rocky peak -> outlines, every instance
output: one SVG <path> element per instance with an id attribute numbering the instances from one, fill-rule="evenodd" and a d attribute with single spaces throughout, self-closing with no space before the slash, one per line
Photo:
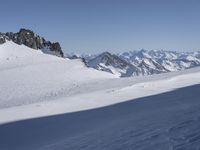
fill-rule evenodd
<path id="1" fill-rule="evenodd" d="M 5 34 L 0 32 L 0 44 L 2 44 L 6 42 L 6 38 Z"/>
<path id="2" fill-rule="evenodd" d="M 20 31 L 16 33 L 10 32 L 4 33 L 0 33 L 0 44 L 2 44 L 6 42 L 6 40 L 9 40 L 14 42 L 20 45 L 24 44 L 25 45 L 31 48 L 36 49 L 36 50 L 41 49 L 43 52 L 52 54 L 58 56 L 63 57 L 64 55 L 61 48 L 60 44 L 57 42 L 53 43 L 49 41 L 47 41 L 42 37 L 36 34 L 32 31 L 31 30 L 22 28 L 22 29 L 18 30 Z"/>
<path id="3" fill-rule="evenodd" d="M 112 54 L 108 52 L 103 52 L 103 53 L 96 57 L 88 61 L 88 66 L 95 68 L 95 69 L 104 71 L 112 73 L 120 76 L 121 77 L 125 77 L 135 75 L 139 75 L 140 73 L 139 69 L 135 66 L 127 62 L 126 60 L 122 59 L 118 56 L 114 54 Z"/>

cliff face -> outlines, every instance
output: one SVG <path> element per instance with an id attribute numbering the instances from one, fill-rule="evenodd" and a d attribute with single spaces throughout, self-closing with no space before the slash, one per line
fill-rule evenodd
<path id="1" fill-rule="evenodd" d="M 61 57 L 65 56 L 64 55 L 60 45 L 58 42 L 53 43 L 44 39 L 44 38 L 39 36 L 32 31 L 27 29 L 20 29 L 20 31 L 16 33 L 10 32 L 4 33 L 0 33 L 0 44 L 2 44 L 6 42 L 6 40 L 12 41 L 20 45 L 24 44 L 25 45 L 29 47 L 37 50 L 38 49 L 44 50 L 44 52 L 53 54 L 54 55 Z"/>

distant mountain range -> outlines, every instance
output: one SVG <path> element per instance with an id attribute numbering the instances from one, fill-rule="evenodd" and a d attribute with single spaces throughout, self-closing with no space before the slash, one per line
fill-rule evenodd
<path id="1" fill-rule="evenodd" d="M 86 66 L 102 71 L 108 72 L 113 74 L 119 77 L 127 77 L 145 75 L 149 75 L 169 72 L 187 69 L 193 67 L 200 66 L 200 51 L 194 52 L 181 52 L 158 50 L 152 50 L 148 51 L 143 49 L 138 51 L 131 51 L 118 54 L 112 54 L 108 52 L 104 52 L 100 54 L 96 55 L 86 54 L 88 55 L 65 55 L 71 59 L 82 59 Z M 29 47 L 37 50 L 39 49 L 46 53 L 54 55 L 61 57 L 65 57 L 60 45 L 58 42 L 51 42 L 46 40 L 42 37 L 36 34 L 32 31 L 28 29 L 21 29 L 16 33 L 10 32 L 4 33 L 0 33 L 0 45 L 8 41 L 12 41 L 17 44 L 22 45 L 22 44 Z"/>
<path id="2" fill-rule="evenodd" d="M 141 50 L 137 51 L 132 51 L 126 52 L 119 54 L 112 54 L 108 52 L 104 52 L 98 55 L 80 55 L 75 57 L 77 58 L 81 58 L 85 60 L 87 66 L 90 67 L 94 68 L 98 70 L 109 72 L 116 75 L 120 77 L 126 77 L 142 75 L 149 75 L 169 72 L 182 70 L 198 66 L 200 66 L 200 51 L 194 52 L 177 52 L 173 51 L 155 50 Z"/>

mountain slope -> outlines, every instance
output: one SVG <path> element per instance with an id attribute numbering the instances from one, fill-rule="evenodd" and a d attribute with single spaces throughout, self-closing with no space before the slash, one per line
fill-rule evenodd
<path id="1" fill-rule="evenodd" d="M 119 78 L 109 73 L 95 70 L 95 69 L 86 67 L 84 63 L 79 59 L 75 59 L 71 60 L 51 55 L 46 55 L 41 51 L 37 51 L 26 46 L 17 44 L 11 41 L 8 41 L 0 46 L 0 123 L 5 123 L 25 119 L 58 114 L 95 108 L 113 104 L 137 98 L 156 94 L 191 85 L 198 84 L 200 80 L 200 68 L 189 69 L 184 71 L 167 73 L 163 74 L 144 77 L 144 76 L 129 78 Z M 105 64 L 117 64 L 117 67 L 129 66 L 126 61 L 124 61 L 112 55 L 108 54 L 105 58 Z"/>
<path id="2" fill-rule="evenodd" d="M 131 78 L 117 78 L 111 74 L 86 67 L 82 61 L 78 59 L 71 60 L 44 54 L 40 51 L 36 51 L 25 46 L 16 44 L 12 42 L 7 42 L 0 46 L 0 120 L 0 124 L 21 120 L 66 113 L 71 112 L 96 108 L 118 103 L 137 98 L 161 93 L 173 90 L 173 89 L 183 87 L 200 83 L 200 68 L 189 69 L 184 71 L 168 73 L 150 76 L 143 76 Z"/>
<path id="3" fill-rule="evenodd" d="M 142 75 L 148 75 L 157 74 L 175 71 L 183 70 L 195 67 L 200 66 L 200 52 L 179 52 L 159 50 L 150 50 L 152 51 L 145 50 L 141 50 L 139 51 L 135 51 L 125 52 L 117 55 L 106 52 L 103 53 L 99 55 L 83 55 L 82 57 L 88 62 L 88 66 L 94 68 L 98 70 L 109 72 L 116 75 L 116 74 L 120 77 L 126 77 Z"/>
<path id="4" fill-rule="evenodd" d="M 160 65 L 159 69 L 161 66 L 164 70 L 164 72 L 171 71 L 175 71 L 182 70 L 198 66 L 200 65 L 200 58 L 199 56 L 200 52 L 179 52 L 159 50 L 153 50 L 149 51 L 145 50 L 142 50 L 138 51 L 134 51 L 126 52 L 118 55 L 123 59 L 124 59 L 133 64 L 138 65 L 143 61 L 146 59 L 152 59 L 150 60 Z M 155 74 L 150 72 L 147 74 Z"/>
<path id="5" fill-rule="evenodd" d="M 53 99 L 61 97 L 68 95 L 72 95 L 79 92 L 77 87 L 82 86 L 90 82 L 107 78 L 113 78 L 113 75 L 103 72 L 98 71 L 91 68 L 87 68 L 82 61 L 78 60 L 71 60 L 58 57 L 51 55 L 47 55 L 40 51 L 36 51 L 23 45 L 19 45 L 14 43 L 10 41 L 0 45 L 0 88 L 0 108 L 8 107 L 39 102 Z"/>
<path id="6" fill-rule="evenodd" d="M 126 77 L 130 76 L 139 75 L 140 73 L 139 69 L 133 65 L 129 63 L 115 55 L 108 52 L 104 52 L 98 56 L 88 61 L 87 65 L 98 70 L 109 72 L 116 75 L 120 77 Z"/>
<path id="7" fill-rule="evenodd" d="M 1 125 L 0 126 L 0 149 L 5 150 L 83 150 L 114 150 L 118 149 L 123 150 L 129 150 L 133 148 L 137 150 L 145 149 L 149 150 L 168 150 L 172 149 L 177 150 L 181 149 L 186 150 L 196 150 L 200 145 L 200 108 L 199 93 L 200 85 L 194 85 L 196 86 L 187 87 L 161 94 L 145 97 L 122 103 L 102 108 L 65 114 L 22 121 Z"/>

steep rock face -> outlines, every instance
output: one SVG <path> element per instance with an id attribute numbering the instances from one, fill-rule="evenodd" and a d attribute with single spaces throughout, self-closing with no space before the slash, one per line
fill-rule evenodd
<path id="1" fill-rule="evenodd" d="M 0 44 L 2 44 L 6 42 L 6 37 L 4 33 L 0 33 Z"/>
<path id="2" fill-rule="evenodd" d="M 20 45 L 24 44 L 25 45 L 29 47 L 38 50 L 36 49 L 41 49 L 43 52 L 52 54 L 58 56 L 63 57 L 64 55 L 61 48 L 60 44 L 58 42 L 54 43 L 50 42 L 51 41 L 46 41 L 44 38 L 39 36 L 32 31 L 27 29 L 20 29 L 20 31 L 16 33 L 10 32 L 4 33 L 0 33 L 0 44 L 2 44 L 6 42 L 6 40 L 10 40 Z"/>

